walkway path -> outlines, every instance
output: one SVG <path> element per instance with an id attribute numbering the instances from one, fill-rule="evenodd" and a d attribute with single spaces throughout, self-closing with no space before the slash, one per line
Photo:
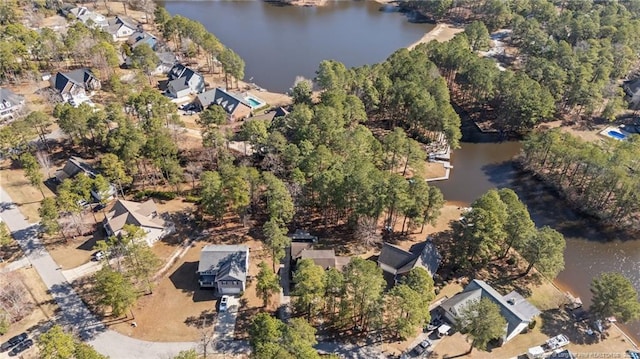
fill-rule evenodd
<path id="1" fill-rule="evenodd" d="M 197 343 L 189 342 L 175 342 L 165 343 L 144 341 L 131 338 L 110 330 L 92 314 L 68 282 L 38 237 L 37 232 L 38 225 L 29 224 L 16 207 L 15 209 L 6 209 L 0 213 L 0 217 L 7 225 L 29 261 L 37 271 L 62 311 L 61 324 L 70 328 L 99 352 L 112 358 L 121 358 L 152 359 L 172 357 L 180 351 L 196 348 Z M 0 187 L 0 202 L 12 202 L 7 193 Z"/>

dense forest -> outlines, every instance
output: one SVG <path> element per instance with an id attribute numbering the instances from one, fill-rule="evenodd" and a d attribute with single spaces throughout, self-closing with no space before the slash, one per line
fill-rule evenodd
<path id="1" fill-rule="evenodd" d="M 448 43 L 432 42 L 420 48 L 441 70 L 454 94 L 454 100 L 471 111 L 483 111 L 484 116 L 492 117 L 495 129 L 510 131 L 529 131 L 541 122 L 569 115 L 589 117 L 598 116 L 612 120 L 625 105 L 620 80 L 627 77 L 637 62 L 637 54 L 640 49 L 640 1 L 572 1 L 522 0 L 503 1 L 495 0 L 476 1 L 456 0 L 438 0 L 434 1 L 400 1 L 401 6 L 428 14 L 438 20 L 462 21 L 468 24 L 464 32 Z M 509 29 L 501 39 L 505 44 L 496 58 L 506 65 L 504 72 L 497 68 L 495 61 L 478 56 L 473 52 L 489 50 L 489 33 L 500 29 Z"/>
<path id="2" fill-rule="evenodd" d="M 583 211 L 608 223 L 621 225 L 638 224 L 637 212 L 640 210 L 637 191 L 639 184 L 637 176 L 639 143 L 636 135 L 627 141 L 617 141 L 604 147 L 594 143 L 586 142 L 568 134 L 555 130 L 533 133 L 524 143 L 524 155 L 521 160 L 525 168 L 533 171 L 564 193 L 566 198 Z"/>

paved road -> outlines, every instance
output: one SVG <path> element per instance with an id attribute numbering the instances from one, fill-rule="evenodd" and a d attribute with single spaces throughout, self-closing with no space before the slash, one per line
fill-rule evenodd
<path id="1" fill-rule="evenodd" d="M 25 254 L 29 261 L 37 271 L 62 311 L 61 324 L 71 329 L 83 339 L 93 346 L 97 351 L 114 359 L 123 358 L 149 359 L 170 358 L 182 350 L 188 350 L 197 347 L 197 343 L 189 342 L 149 342 L 131 338 L 107 329 L 89 310 L 67 281 L 37 235 L 37 225 L 33 225 L 27 222 L 19 210 L 15 209 L 4 209 L 0 214 L 0 218 L 6 223 Z M 0 202 L 12 202 L 7 193 L 0 187 Z"/>

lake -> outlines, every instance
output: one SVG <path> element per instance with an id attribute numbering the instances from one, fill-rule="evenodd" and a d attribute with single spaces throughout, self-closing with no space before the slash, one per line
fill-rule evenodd
<path id="1" fill-rule="evenodd" d="M 434 25 L 422 23 L 410 23 L 403 14 L 380 11 L 381 4 L 371 1 L 336 1 L 325 7 L 279 6 L 261 1 L 165 1 L 164 6 L 173 15 L 177 14 L 199 21 L 223 43 L 241 56 L 246 63 L 245 79 L 271 91 L 285 92 L 292 87 L 297 75 L 312 79 L 321 60 L 336 59 L 350 67 L 381 62 L 399 48 L 408 46 L 421 38 Z"/>

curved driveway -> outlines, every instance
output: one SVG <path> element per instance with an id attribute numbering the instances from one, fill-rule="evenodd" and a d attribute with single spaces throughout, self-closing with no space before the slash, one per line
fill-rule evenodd
<path id="1" fill-rule="evenodd" d="M 196 349 L 198 344 L 194 342 L 151 342 L 134 339 L 110 330 L 93 315 L 68 282 L 38 237 L 37 232 L 38 225 L 29 224 L 17 208 L 11 209 L 7 208 L 0 212 L 0 216 L 9 228 L 30 262 L 37 271 L 62 311 L 60 323 L 73 331 L 81 338 L 94 347 L 97 351 L 114 359 L 125 358 L 147 359 L 170 358 L 183 350 Z M 0 202 L 13 202 L 4 190 L 0 187 Z"/>

